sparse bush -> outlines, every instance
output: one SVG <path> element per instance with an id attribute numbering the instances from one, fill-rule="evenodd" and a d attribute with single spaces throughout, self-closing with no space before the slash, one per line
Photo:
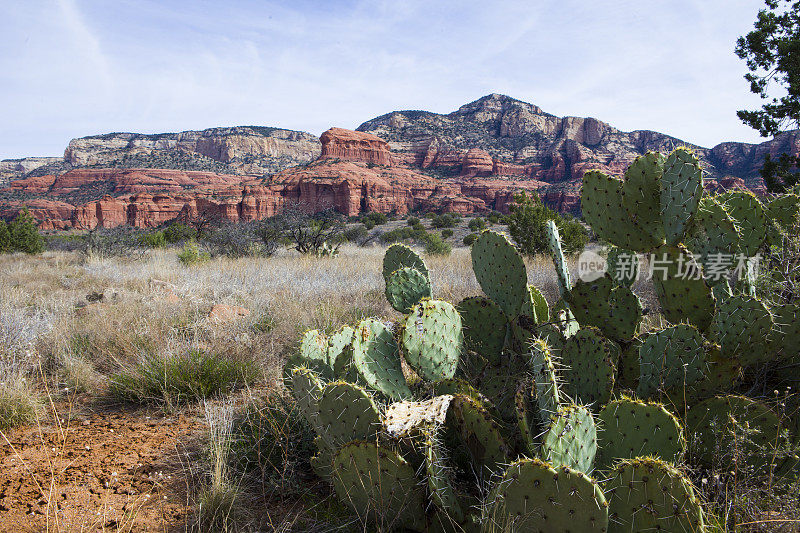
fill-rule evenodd
<path id="1" fill-rule="evenodd" d="M 574 253 L 583 249 L 588 241 L 588 232 L 579 222 L 569 217 L 565 217 L 543 205 L 537 197 L 531 198 L 523 193 L 515 197 L 516 204 L 511 206 L 511 214 L 509 218 L 509 232 L 519 248 L 524 254 L 533 255 L 540 253 L 545 253 L 548 249 L 548 240 L 546 227 L 547 221 L 553 220 L 558 228 L 560 233 L 564 250 L 569 253 Z"/>
<path id="2" fill-rule="evenodd" d="M 114 228 L 97 228 L 88 233 L 80 242 L 80 251 L 87 256 L 114 257 L 121 257 L 134 258 L 143 256 L 146 252 L 141 239 L 142 231 L 123 224 Z"/>
<path id="3" fill-rule="evenodd" d="M 378 212 L 370 212 L 362 215 L 361 218 L 362 223 L 372 222 L 372 227 L 385 224 L 389 220 L 386 214 Z"/>
<path id="4" fill-rule="evenodd" d="M 347 229 L 344 233 L 344 238 L 349 242 L 361 244 L 369 237 L 369 232 L 365 225 L 361 224 Z"/>
<path id="5" fill-rule="evenodd" d="M 21 425 L 29 424 L 34 422 L 41 403 L 39 396 L 22 377 L 14 377 L 8 382 L 0 384 L 0 430 L 4 430 Z"/>
<path id="6" fill-rule="evenodd" d="M 452 237 L 454 233 L 452 229 L 446 228 L 441 231 L 441 236 L 446 239 Z"/>
<path id="7" fill-rule="evenodd" d="M 239 387 L 254 382 L 257 376 L 256 366 L 250 361 L 230 359 L 222 354 L 208 352 L 201 350 L 191 350 L 182 354 L 150 357 L 114 375 L 111 380 L 109 390 L 112 397 L 121 401 L 140 404 L 157 404 L 172 408 L 185 403 L 204 399 L 234 390 Z"/>
<path id="8" fill-rule="evenodd" d="M 473 232 L 478 232 L 484 230 L 486 227 L 486 223 L 483 218 L 477 217 L 470 220 L 468 224 L 468 228 Z"/>
<path id="9" fill-rule="evenodd" d="M 163 230 L 157 230 L 150 232 L 146 233 L 140 236 L 140 240 L 143 245 L 149 248 L 165 248 L 168 243 Z"/>
<path id="10" fill-rule="evenodd" d="M 13 249 L 12 244 L 11 233 L 7 224 L 4 219 L 0 219 L 0 253 L 10 253 Z"/>
<path id="11" fill-rule="evenodd" d="M 261 222 L 237 223 L 224 223 L 214 229 L 205 236 L 204 243 L 212 256 L 224 256 L 232 258 L 245 257 L 268 257 L 275 253 L 281 243 L 281 232 L 269 221 L 259 221 Z"/>
<path id="12" fill-rule="evenodd" d="M 486 216 L 487 221 L 493 224 L 499 224 L 502 216 L 503 216 L 501 212 L 495 211 L 491 211 L 487 217 Z"/>
<path id="13" fill-rule="evenodd" d="M 439 234 L 435 233 L 429 233 L 425 243 L 425 253 L 429 255 L 448 255 L 451 253 L 452 249 L 449 243 L 445 242 Z"/>
<path id="14" fill-rule="evenodd" d="M 178 222 L 172 222 L 163 230 L 164 236 L 167 243 L 174 244 L 195 239 L 197 238 L 198 232 L 194 227 Z"/>
<path id="15" fill-rule="evenodd" d="M 407 225 L 412 227 L 420 223 L 420 219 L 417 217 L 413 216 L 409 216 L 407 219 Z"/>
<path id="16" fill-rule="evenodd" d="M 26 207 L 8 224 L 4 221 L 0 221 L 0 253 L 5 253 L 17 251 L 29 254 L 38 254 L 44 251 L 45 247 L 45 238 L 39 233 L 36 219 L 29 212 Z"/>
<path id="17" fill-rule="evenodd" d="M 471 246 L 477 239 L 479 234 L 475 233 L 470 233 L 463 238 L 463 244 L 467 246 Z"/>
<path id="18" fill-rule="evenodd" d="M 190 266 L 202 263 L 210 260 L 210 254 L 205 251 L 201 251 L 196 241 L 192 239 L 186 243 L 177 255 L 178 259 L 183 265 Z"/>
<path id="19" fill-rule="evenodd" d="M 445 228 L 450 228 L 456 225 L 459 219 L 460 218 L 451 213 L 445 213 L 438 215 L 434 216 L 431 221 L 431 226 L 438 229 Z"/>

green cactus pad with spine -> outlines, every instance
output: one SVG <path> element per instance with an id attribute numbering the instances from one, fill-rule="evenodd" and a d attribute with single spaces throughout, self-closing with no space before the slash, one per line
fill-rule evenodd
<path id="1" fill-rule="evenodd" d="M 452 483 L 453 471 L 448 465 L 445 449 L 440 440 L 440 429 L 436 427 L 431 427 L 426 434 L 424 443 L 425 471 L 428 490 L 431 499 L 438 510 L 438 514 L 446 515 L 446 522 L 457 524 L 464 522 L 464 513 Z"/>
<path id="2" fill-rule="evenodd" d="M 611 473 L 613 477 L 604 483 L 604 489 L 609 505 L 609 533 L 625 533 L 651 531 L 659 531 L 668 533 L 705 532 L 705 521 L 701 503 L 690 480 L 676 468 L 668 463 L 654 458 L 639 457 L 619 462 Z"/>
<path id="3" fill-rule="evenodd" d="M 580 325 L 597 327 L 607 336 L 613 339 L 623 341 L 633 338 L 642 316 L 642 308 L 641 303 L 628 287 L 617 286 L 607 273 L 602 277 L 590 282 L 579 280 L 572 289 L 570 297 L 571 308 Z"/>
<path id="4" fill-rule="evenodd" d="M 310 330 L 305 332 L 302 338 L 298 354 L 292 358 L 293 366 L 304 366 L 313 370 L 328 378 L 332 377 L 332 370 L 328 363 L 328 339 L 324 334 L 317 330 Z"/>
<path id="5" fill-rule="evenodd" d="M 554 264 L 558 280 L 560 294 L 562 298 L 567 298 L 569 294 L 572 285 L 570 273 L 562 249 L 559 231 L 554 221 L 548 220 L 546 225 L 548 236 L 548 245 Z"/>
<path id="6" fill-rule="evenodd" d="M 601 335 L 599 331 L 593 328 L 585 328 L 566 341 L 561 357 L 561 363 L 564 368 L 561 373 L 564 381 L 562 389 L 567 395 L 584 404 L 596 404 L 598 408 L 609 400 L 613 388 L 615 377 L 615 361 L 619 355 L 619 348 Z"/>
<path id="7" fill-rule="evenodd" d="M 530 454 L 535 454 L 538 448 L 536 440 L 539 434 L 537 416 L 538 409 L 533 405 L 533 384 L 528 379 L 523 379 L 519 382 L 515 397 L 515 404 L 517 421 L 517 425 L 522 441 Z"/>
<path id="8" fill-rule="evenodd" d="M 504 360 L 500 363 L 486 366 L 480 375 L 474 377 L 480 392 L 490 399 L 503 421 L 510 422 L 516 419 L 514 400 L 518 379 L 527 369 L 524 359 L 513 352 L 504 352 Z"/>
<path id="9" fill-rule="evenodd" d="M 316 374 L 312 371 L 303 367 L 295 367 L 291 373 L 291 384 L 292 392 L 298 407 L 306 420 L 319 436 L 324 434 L 324 433 L 319 421 L 319 402 L 322 396 L 323 388 L 321 383 Z"/>
<path id="10" fill-rule="evenodd" d="M 609 402 L 598 414 L 598 453 L 596 465 L 597 469 L 609 469 L 617 459 L 630 459 L 642 456 L 653 456 L 675 464 L 682 458 L 686 448 L 686 443 L 679 420 L 661 404 L 643 402 L 625 398 Z"/>
<path id="11" fill-rule="evenodd" d="M 369 442 L 356 441 L 344 446 L 337 452 L 333 462 L 333 484 L 339 499 L 363 519 L 372 522 L 381 531 L 399 530 L 405 528 L 420 531 L 425 529 L 424 494 L 418 484 L 413 467 L 394 450 Z"/>
<path id="12" fill-rule="evenodd" d="M 793 194 L 786 194 L 774 198 L 766 207 L 766 213 L 768 221 L 768 228 L 770 241 L 774 244 L 780 244 L 781 236 L 790 233 L 795 226 L 800 222 L 800 196 Z"/>
<path id="13" fill-rule="evenodd" d="M 639 351 L 643 341 L 637 337 L 632 340 L 621 347 L 621 352 L 615 384 L 617 388 L 626 389 L 632 391 L 636 390 L 638 386 L 640 374 Z"/>
<path id="14" fill-rule="evenodd" d="M 352 362 L 352 346 L 354 330 L 351 326 L 344 325 L 336 332 L 331 335 L 328 339 L 328 348 L 327 352 L 328 364 L 333 370 L 336 377 L 343 377 L 348 373 L 348 368 Z"/>
<path id="15" fill-rule="evenodd" d="M 353 338 L 353 364 L 368 385 L 394 399 L 404 399 L 410 397 L 411 393 L 404 376 L 397 345 L 391 330 L 378 319 L 370 318 L 361 322 L 356 329 Z"/>
<path id="16" fill-rule="evenodd" d="M 507 463 L 510 450 L 502 437 L 501 428 L 484 407 L 477 401 L 467 396 L 461 395 L 454 396 L 447 414 L 447 425 L 455 430 L 471 456 L 475 468 L 486 478 L 501 471 L 502 465 Z"/>
<path id="17" fill-rule="evenodd" d="M 639 259 L 635 252 L 612 246 L 608 252 L 607 261 L 607 267 L 606 271 L 615 283 L 630 288 L 639 276 Z"/>
<path id="18" fill-rule="evenodd" d="M 710 398 L 692 407 L 686 418 L 687 436 L 691 444 L 690 453 L 695 461 L 709 468 L 719 467 L 729 471 L 735 468 L 738 462 L 738 470 L 749 469 L 757 475 L 768 475 L 771 466 L 778 467 L 784 460 L 779 453 L 774 465 L 776 452 L 787 444 L 781 431 L 784 427 L 775 413 L 767 406 L 757 401 L 742 396 L 728 395 Z"/>
<path id="19" fill-rule="evenodd" d="M 704 271 L 707 281 L 713 284 L 729 278 L 731 272 L 736 265 L 734 259 L 740 245 L 738 229 L 733 219 L 722 204 L 712 197 L 705 197 L 700 200 L 697 213 L 687 231 L 684 242 L 691 252 L 704 266 Z M 715 258 L 724 260 L 715 262 Z"/>
<path id="20" fill-rule="evenodd" d="M 536 324 L 546 323 L 550 317 L 549 308 L 545 298 L 537 287 L 529 284 L 527 287 L 528 291 L 528 297 L 522 309 L 521 314 L 532 318 Z"/>
<path id="21" fill-rule="evenodd" d="M 581 210 L 584 218 L 598 236 L 620 247 L 637 251 L 646 251 L 659 244 L 659 241 L 639 226 L 636 220 L 629 217 L 623 206 L 623 182 L 596 170 L 585 172 L 583 178 L 581 196 Z"/>
<path id="22" fill-rule="evenodd" d="M 715 308 L 715 301 L 710 287 L 702 277 L 687 276 L 680 276 L 687 271 L 686 265 L 692 263 L 694 258 L 686 248 L 681 245 L 676 247 L 664 246 L 653 251 L 654 261 L 651 265 L 654 288 L 665 317 L 670 323 L 679 323 L 687 321 L 695 326 L 701 331 L 706 332 L 711 324 Z"/>
<path id="23" fill-rule="evenodd" d="M 783 304 L 772 309 L 774 321 L 774 326 L 771 339 L 771 349 L 780 359 L 790 362 L 800 363 L 800 318 L 800 304 Z"/>
<path id="24" fill-rule="evenodd" d="M 622 202 L 628 215 L 648 234 L 658 243 L 663 243 L 665 236 L 664 227 L 661 216 L 661 178 L 663 171 L 665 158 L 661 153 L 649 152 L 635 159 L 626 171 L 622 191 L 623 196 Z"/>
<path id="25" fill-rule="evenodd" d="M 722 349 L 722 356 L 730 358 L 737 358 L 743 366 L 766 362 L 774 358 L 774 354 L 769 348 L 769 338 L 774 324 L 772 315 L 765 305 L 755 297 L 744 295 L 735 295 L 719 302 L 714 320 L 713 328 L 716 338 Z"/>
<path id="26" fill-rule="evenodd" d="M 598 447 L 596 426 L 592 414 L 586 407 L 575 405 L 562 405 L 556 414 L 552 415 L 549 426 L 541 437 L 541 447 L 539 452 L 541 457 L 555 466 L 566 466 L 587 474 L 591 473 Z"/>
<path id="27" fill-rule="evenodd" d="M 508 319 L 498 305 L 488 298 L 477 296 L 464 299 L 458 304 L 457 308 L 462 320 L 464 343 L 464 348 L 478 353 L 492 361 L 497 361 L 504 347 L 508 324 Z"/>
<path id="28" fill-rule="evenodd" d="M 537 412 L 535 417 L 539 431 L 547 426 L 552 416 L 556 414 L 560 407 L 560 394 L 551 352 L 547 344 L 540 340 L 536 340 L 530 348 L 528 365 L 531 371 L 533 378 L 532 396 L 535 402 Z"/>
<path id="29" fill-rule="evenodd" d="M 551 322 L 557 326 L 565 339 L 570 337 L 577 333 L 580 329 L 580 325 L 575 318 L 574 314 L 567 303 L 563 300 L 559 300 L 553 308 L 551 314 Z"/>
<path id="30" fill-rule="evenodd" d="M 644 399 L 656 396 L 659 391 L 668 392 L 682 389 L 703 379 L 707 367 L 705 357 L 704 339 L 697 329 L 687 324 L 679 324 L 650 334 L 644 338 L 639 351 L 639 362 L 640 374 L 637 394 Z"/>
<path id="31" fill-rule="evenodd" d="M 426 277 L 430 277 L 428 269 L 423 259 L 409 247 L 403 244 L 397 243 L 388 247 L 385 253 L 383 261 L 383 273 L 384 281 L 387 283 L 392 273 L 401 268 L 406 267 L 410 267 L 416 269 Z"/>
<path id="32" fill-rule="evenodd" d="M 557 468 L 537 459 L 524 459 L 511 464 L 490 494 L 489 522 L 497 526 L 498 531 L 563 533 L 606 532 L 608 527 L 608 506 L 602 490 L 597 483 L 583 473 L 564 467 Z"/>
<path id="33" fill-rule="evenodd" d="M 666 236 L 666 244 L 673 246 L 681 242 L 697 211 L 703 191 L 703 177 L 698 158 L 687 148 L 678 148 L 667 157 L 664 163 L 664 171 L 661 178 L 661 214 Z"/>
<path id="34" fill-rule="evenodd" d="M 402 313 L 406 313 L 422 299 L 431 297 L 431 287 L 429 278 L 424 274 L 412 267 L 402 267 L 392 273 L 386 283 L 385 294 L 387 300 L 394 309 Z"/>
<path id="35" fill-rule="evenodd" d="M 473 270 L 482 289 L 487 296 L 497 303 L 509 319 L 516 317 L 522 310 L 525 303 L 529 297 L 527 286 L 527 273 L 522 257 L 514 246 L 505 235 L 486 230 L 481 233 L 471 248 L 471 255 Z"/>
<path id="36" fill-rule="evenodd" d="M 703 378 L 684 391 L 678 390 L 670 394 L 670 399 L 675 405 L 694 404 L 723 392 L 731 390 L 738 384 L 742 375 L 742 369 L 737 359 L 728 358 L 723 356 L 718 345 L 708 345 L 706 355 L 707 367 Z"/>
<path id="37" fill-rule="evenodd" d="M 462 325 L 460 316 L 456 309 L 448 302 L 433 300 L 423 300 L 412 309 L 405 321 L 401 337 L 406 361 L 412 369 L 425 379 L 434 381 L 452 378 L 456 371 L 462 346 Z"/>
<path id="38" fill-rule="evenodd" d="M 370 394 L 362 388 L 353 384 L 339 381 L 330 383 L 324 387 L 319 403 L 319 411 L 318 420 L 326 439 L 341 445 L 357 439 L 367 439 L 374 436 L 381 429 L 382 423 L 381 416 L 375 403 Z"/>
<path id="39" fill-rule="evenodd" d="M 725 208 L 736 224 L 739 231 L 739 244 L 738 253 L 742 254 L 747 257 L 754 257 L 765 242 L 767 234 L 767 221 L 765 207 L 750 191 L 732 190 L 720 195 L 716 198 Z"/>

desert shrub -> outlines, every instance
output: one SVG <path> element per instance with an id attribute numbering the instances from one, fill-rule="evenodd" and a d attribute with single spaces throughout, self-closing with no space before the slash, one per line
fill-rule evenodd
<path id="1" fill-rule="evenodd" d="M 141 241 L 142 231 L 126 225 L 113 228 L 98 228 L 85 235 L 81 242 L 80 251 L 85 255 L 90 256 L 113 257 L 121 256 L 131 258 L 144 255 L 145 249 Z"/>
<path id="2" fill-rule="evenodd" d="M 23 209 L 9 224 L 4 221 L 0 221 L 0 253 L 5 253 L 17 251 L 29 254 L 38 254 L 44 251 L 45 247 L 45 239 L 39 232 L 36 220 L 27 209 Z"/>
<path id="3" fill-rule="evenodd" d="M 210 255 L 207 251 L 201 251 L 196 241 L 192 239 L 186 243 L 177 255 L 179 261 L 183 264 L 187 266 L 203 263 L 210 260 Z"/>
<path id="4" fill-rule="evenodd" d="M 168 242 L 165 236 L 164 230 L 158 230 L 154 231 L 145 233 L 140 236 L 140 240 L 143 245 L 149 248 L 164 248 L 167 246 Z"/>
<path id="5" fill-rule="evenodd" d="M 406 221 L 408 226 L 412 226 L 412 227 L 420 223 L 420 219 L 417 217 L 413 216 L 409 216 Z"/>
<path id="6" fill-rule="evenodd" d="M 239 387 L 254 382 L 257 376 L 257 370 L 252 361 L 231 359 L 221 354 L 207 352 L 203 350 L 191 350 L 177 355 L 151 356 L 130 367 L 119 372 L 112 376 L 109 389 L 111 396 L 117 400 L 139 404 L 158 404 L 171 408 L 189 402 L 208 398 L 234 390 Z"/>
<path id="7" fill-rule="evenodd" d="M 486 223 L 484 219 L 480 217 L 477 217 L 470 220 L 468 224 L 468 228 L 473 232 L 477 232 L 481 231 L 486 228 Z"/>
<path id="8" fill-rule="evenodd" d="M 380 241 L 385 244 L 404 241 L 423 242 L 428 238 L 428 231 L 421 225 L 417 225 L 413 227 L 402 227 L 383 233 L 380 237 Z"/>
<path id="9" fill-rule="evenodd" d="M 448 238 L 452 237 L 454 232 L 453 231 L 452 229 L 446 228 L 441 231 L 441 236 L 444 238 Z"/>
<path id="10" fill-rule="evenodd" d="M 267 494 L 278 490 L 281 494 L 302 489 L 300 482 L 311 474 L 310 458 L 316 453 L 313 430 L 303 416 L 293 397 L 284 390 L 272 390 L 262 399 L 249 405 L 234 418 L 231 445 L 231 466 L 237 471 L 247 476 L 262 487 Z"/>
<path id="11" fill-rule="evenodd" d="M 450 228 L 456 225 L 459 219 L 460 218 L 451 213 L 445 213 L 443 214 L 435 215 L 431 221 L 431 226 L 438 229 L 445 228 Z"/>
<path id="12" fill-rule="evenodd" d="M 361 225 L 354 226 L 347 229 L 344 233 L 344 238 L 349 242 L 360 244 L 364 242 L 369 236 L 369 232 L 365 225 L 361 224 Z"/>
<path id="13" fill-rule="evenodd" d="M 470 233 L 463 238 L 463 244 L 467 246 L 471 246 L 477 239 L 479 234 L 475 233 Z"/>
<path id="14" fill-rule="evenodd" d="M 163 229 L 163 232 L 166 242 L 170 244 L 174 244 L 198 238 L 198 232 L 194 227 L 178 222 L 173 222 Z"/>
<path id="15" fill-rule="evenodd" d="M 233 258 L 244 257 L 256 257 L 260 256 L 267 257 L 274 254 L 282 242 L 281 232 L 269 221 L 256 221 L 245 223 L 223 223 L 206 234 L 203 240 L 204 245 L 212 256 L 224 256 Z"/>
<path id="16" fill-rule="evenodd" d="M 543 205 L 539 199 L 528 197 L 523 193 L 515 197 L 515 205 L 511 205 L 511 213 L 508 218 L 509 232 L 521 251 L 528 255 L 548 252 L 548 239 L 546 225 L 549 220 L 553 220 L 556 224 L 560 233 L 564 250 L 570 254 L 582 250 L 588 241 L 588 232 L 579 222 L 569 217 L 565 217 Z"/>
<path id="17" fill-rule="evenodd" d="M 486 217 L 487 221 L 493 224 L 499 224 L 503 214 L 497 211 L 492 211 Z"/>
<path id="18" fill-rule="evenodd" d="M 372 227 L 385 224 L 389 220 L 386 214 L 378 212 L 370 212 L 362 215 L 361 218 L 361 222 L 366 224 L 368 222 L 372 222 Z"/>
<path id="19" fill-rule="evenodd" d="M 30 424 L 34 422 L 41 403 L 38 393 L 30 387 L 25 380 L 20 377 L 14 377 L 10 381 L 0 384 L 0 430 L 4 430 L 21 425 Z"/>
<path id="20" fill-rule="evenodd" d="M 431 232 L 425 240 L 425 253 L 429 255 L 448 255 L 451 253 L 452 249 L 449 243 L 445 242 L 439 234 Z"/>

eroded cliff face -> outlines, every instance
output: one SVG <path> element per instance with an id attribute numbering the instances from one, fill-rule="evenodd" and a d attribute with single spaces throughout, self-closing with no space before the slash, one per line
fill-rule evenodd
<path id="1" fill-rule="evenodd" d="M 250 221 L 275 215 L 291 202 L 313 212 L 331 207 L 348 216 L 368 211 L 404 213 L 415 209 L 470 213 L 491 210 L 506 211 L 520 190 L 539 195 L 547 206 L 565 212 L 580 213 L 580 182 L 584 172 L 594 168 L 619 177 L 637 156 L 649 150 L 667 152 L 686 143 L 666 135 L 648 130 L 622 132 L 595 118 L 555 117 L 530 104 L 501 95 L 489 95 L 446 115 L 420 111 L 395 111 L 364 123 L 355 131 L 332 127 L 318 139 L 304 132 L 258 127 L 219 128 L 160 135 L 112 134 L 71 140 L 63 158 L 34 158 L 0 162 L 0 175 L 15 178 L 0 193 L 0 216 L 11 217 L 26 204 L 46 229 L 112 227 L 123 224 L 149 228 L 177 218 L 213 217 L 233 221 Z M 712 148 L 692 147 L 700 157 L 707 174 L 706 188 L 715 191 L 744 187 L 763 192 L 758 172 L 765 154 L 800 153 L 800 132 L 794 131 L 761 144 L 723 143 Z"/>

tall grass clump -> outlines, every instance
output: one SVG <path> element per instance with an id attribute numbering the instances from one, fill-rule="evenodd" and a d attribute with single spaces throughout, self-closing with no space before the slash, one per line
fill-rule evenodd
<path id="1" fill-rule="evenodd" d="M 230 359 L 218 353 L 210 353 L 204 350 L 190 350 L 181 354 L 162 356 L 151 356 L 112 376 L 109 390 L 112 398 L 126 402 L 140 404 L 159 404 L 169 408 L 230 392 L 238 388 L 254 382 L 257 378 L 258 373 L 253 361 Z"/>
<path id="2" fill-rule="evenodd" d="M 22 378 L 18 377 L 0 384 L 0 431 L 23 425 L 34 423 L 42 404 L 39 394 Z"/>

